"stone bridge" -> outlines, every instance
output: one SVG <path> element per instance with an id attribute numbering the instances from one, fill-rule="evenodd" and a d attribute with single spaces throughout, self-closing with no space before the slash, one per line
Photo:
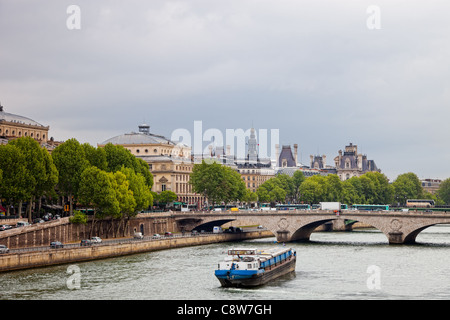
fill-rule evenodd
<path id="1" fill-rule="evenodd" d="M 372 226 L 385 234 L 390 244 L 407 244 L 414 243 L 417 235 L 426 228 L 437 224 L 450 224 L 450 214 L 442 213 L 404 212 L 378 212 L 356 211 L 344 211 L 337 213 L 330 211 L 299 211 L 241 212 L 179 212 L 172 214 L 179 229 L 188 231 L 193 229 L 212 228 L 212 226 L 219 226 L 232 221 L 236 221 L 236 225 L 261 225 L 272 232 L 276 237 L 278 242 L 301 241 L 308 241 L 312 232 L 320 225 L 330 222 L 344 225 L 345 220 L 356 221 Z"/>

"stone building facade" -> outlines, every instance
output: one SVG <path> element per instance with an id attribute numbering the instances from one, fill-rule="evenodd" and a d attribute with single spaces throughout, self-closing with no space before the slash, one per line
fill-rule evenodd
<path id="1" fill-rule="evenodd" d="M 344 152 L 339 149 L 338 156 L 334 158 L 336 170 L 336 173 L 342 181 L 349 179 L 355 176 L 357 177 L 362 175 L 367 172 L 373 171 L 380 172 L 375 163 L 374 160 L 368 160 L 366 155 L 358 153 L 357 145 L 350 144 L 346 146 Z"/>
<path id="2" fill-rule="evenodd" d="M 177 201 L 189 204 L 197 205 L 200 207 L 206 202 L 204 197 L 192 191 L 192 186 L 188 183 L 194 164 L 191 158 L 191 148 L 185 145 L 170 140 L 163 136 L 151 133 L 150 128 L 146 123 L 139 126 L 139 131 L 128 133 L 111 138 L 99 144 L 98 147 L 103 147 L 109 143 L 116 145 L 120 145 L 127 149 L 135 156 L 142 159 L 149 164 L 149 168 L 154 178 L 154 184 L 151 190 L 157 193 L 167 190 L 170 190 L 176 193 L 178 197 Z"/>
<path id="3" fill-rule="evenodd" d="M 48 140 L 48 136 L 49 126 L 45 126 L 33 120 L 26 117 L 10 113 L 4 111 L 4 107 L 0 105 L 0 135 L 2 138 L 2 144 L 8 143 L 7 141 L 21 137 L 30 137 L 38 141 L 41 145 L 46 144 Z"/>

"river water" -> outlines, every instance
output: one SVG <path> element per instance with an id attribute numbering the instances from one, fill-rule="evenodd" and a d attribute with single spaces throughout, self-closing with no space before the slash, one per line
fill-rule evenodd
<path id="1" fill-rule="evenodd" d="M 58 300 L 89 299 L 154 300 L 193 299 L 206 300 L 341 299 L 450 299 L 450 225 L 442 225 L 428 228 L 418 235 L 416 245 L 389 245 L 385 236 L 376 230 L 363 230 L 348 232 L 319 232 L 311 234 L 311 242 L 285 244 L 296 249 L 298 257 L 295 273 L 284 277 L 264 286 L 252 289 L 222 288 L 213 271 L 229 247 L 253 247 L 264 248 L 283 245 L 275 243 L 275 237 L 234 243 L 224 243 L 159 251 L 88 262 L 4 273 L 0 275 L 1 290 L 0 299 Z"/>

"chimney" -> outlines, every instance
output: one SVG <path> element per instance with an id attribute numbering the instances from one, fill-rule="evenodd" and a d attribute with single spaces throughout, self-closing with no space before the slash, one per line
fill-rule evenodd
<path id="1" fill-rule="evenodd" d="M 296 144 L 294 144 L 294 152 L 295 166 L 297 166 L 298 152 L 298 145 Z"/>

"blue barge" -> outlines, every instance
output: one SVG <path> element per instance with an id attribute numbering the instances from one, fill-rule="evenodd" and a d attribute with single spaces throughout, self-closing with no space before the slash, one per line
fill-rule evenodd
<path id="1" fill-rule="evenodd" d="M 265 284 L 270 281 L 281 276 L 295 271 L 296 253 L 294 249 L 290 248 L 274 248 L 262 250 L 254 249 L 245 249 L 232 249 L 228 250 L 228 255 L 223 261 L 218 264 L 218 268 L 215 271 L 215 275 L 223 287 L 253 287 Z"/>

